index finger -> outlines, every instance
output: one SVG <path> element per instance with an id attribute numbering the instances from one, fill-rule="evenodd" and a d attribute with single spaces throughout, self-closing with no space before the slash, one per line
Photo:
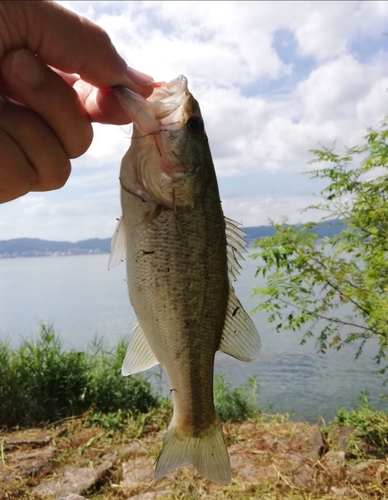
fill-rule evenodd
<path id="1" fill-rule="evenodd" d="M 55 3 L 45 1 L 7 2 L 0 2 L 0 60 L 7 51 L 22 47 L 27 48 L 37 54 L 47 64 L 67 73 L 77 73 L 84 80 L 98 88 L 108 88 L 118 84 L 123 85 L 144 96 L 148 97 L 153 92 L 153 82 L 152 78 L 128 67 L 124 60 L 119 56 L 108 35 L 102 28 Z"/>

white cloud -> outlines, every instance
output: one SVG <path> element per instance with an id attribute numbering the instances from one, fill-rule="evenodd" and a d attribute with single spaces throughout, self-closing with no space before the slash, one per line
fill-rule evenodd
<path id="1" fill-rule="evenodd" d="M 301 176 L 298 194 L 286 196 L 283 192 L 277 193 L 273 177 L 278 175 L 280 187 L 284 176 L 309 170 L 310 149 L 337 143 L 351 146 L 360 142 L 368 126 L 377 126 L 388 110 L 388 46 L 383 35 L 388 14 L 388 3 L 384 2 L 65 2 L 61 3 L 104 27 L 128 63 L 162 80 L 171 79 L 183 72 L 189 79 L 189 86 L 201 106 L 223 197 L 225 213 L 250 225 L 265 224 L 269 218 L 287 214 L 297 221 L 300 217 L 298 209 L 310 203 L 312 189 L 307 176 Z M 93 144 L 87 153 L 73 162 L 73 173 L 66 187 L 58 192 L 33 194 L 0 207 L 0 239 L 24 235 L 63 239 L 78 239 L 96 236 L 106 237 L 114 230 L 114 218 L 120 214 L 118 177 L 121 158 L 129 145 L 128 128 L 96 124 Z M 267 197 L 245 194 L 246 179 L 255 179 L 256 173 L 264 184 L 267 174 L 274 189 Z M 282 47 L 286 54 L 283 61 L 274 44 L 275 36 L 281 29 L 290 35 Z M 363 45 L 368 57 L 361 57 L 352 47 L 372 38 L 376 45 Z M 230 179 L 235 179 L 233 195 L 223 188 Z"/>

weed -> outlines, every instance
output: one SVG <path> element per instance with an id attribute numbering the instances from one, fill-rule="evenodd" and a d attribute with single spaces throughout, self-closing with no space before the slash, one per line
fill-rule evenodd
<path id="1" fill-rule="evenodd" d="M 335 419 L 327 428 L 326 432 L 329 434 L 331 429 L 336 426 L 351 426 L 354 430 L 348 440 L 347 455 L 350 458 L 366 458 L 369 456 L 373 456 L 377 458 L 382 458 L 388 455 L 388 413 L 382 410 L 372 408 L 369 401 L 367 392 L 361 392 L 359 398 L 359 402 L 354 410 L 348 411 L 343 408 L 337 410 Z"/>
<path id="2" fill-rule="evenodd" d="M 214 385 L 214 400 L 216 410 L 222 422 L 240 422 L 254 417 L 260 412 L 257 405 L 258 395 L 258 384 L 256 378 L 252 377 L 248 379 L 248 382 L 232 390 L 230 383 L 226 382 L 223 373 L 220 373 L 215 376 Z"/>
<path id="3" fill-rule="evenodd" d="M 125 345 L 121 341 L 114 352 L 105 352 L 99 349 L 93 354 L 82 352 L 64 352 L 60 342 L 52 327 L 41 323 L 38 340 L 32 342 L 24 341 L 18 350 L 11 350 L 7 342 L 0 343 L 0 426 L 11 427 L 18 426 L 23 427 L 52 422 L 71 416 L 79 415 L 91 409 L 95 412 L 109 413 L 119 410 L 136 410 L 140 412 L 148 412 L 150 408 L 158 406 L 158 399 L 152 394 L 150 384 L 144 377 L 138 376 L 124 378 L 121 374 L 121 366 L 125 353 Z"/>

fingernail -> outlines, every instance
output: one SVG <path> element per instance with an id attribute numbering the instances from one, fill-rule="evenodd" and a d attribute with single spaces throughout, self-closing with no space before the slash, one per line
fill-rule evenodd
<path id="1" fill-rule="evenodd" d="M 15 52 L 12 63 L 12 67 L 14 74 L 22 83 L 26 85 L 33 86 L 37 85 L 41 83 L 44 77 L 43 68 L 36 56 L 27 50 L 23 49 Z"/>
<path id="2" fill-rule="evenodd" d="M 154 79 L 150 76 L 141 72 L 138 71 L 130 67 L 127 67 L 127 75 L 131 82 L 135 84 L 135 85 L 144 86 L 149 86 L 153 84 L 154 83 Z"/>

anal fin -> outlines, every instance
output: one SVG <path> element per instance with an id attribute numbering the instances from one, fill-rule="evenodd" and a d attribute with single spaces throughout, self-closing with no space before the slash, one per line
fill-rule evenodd
<path id="1" fill-rule="evenodd" d="M 125 376 L 140 372 L 145 371 L 154 366 L 159 364 L 159 362 L 156 358 L 149 345 L 139 324 L 140 323 L 136 323 L 133 328 L 132 332 L 132 336 L 129 343 L 122 368 L 122 374 Z"/>

